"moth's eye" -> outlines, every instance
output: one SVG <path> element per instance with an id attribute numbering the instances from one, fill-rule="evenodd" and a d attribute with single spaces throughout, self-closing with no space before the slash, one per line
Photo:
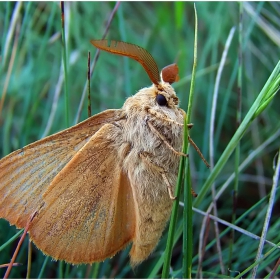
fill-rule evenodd
<path id="1" fill-rule="evenodd" d="M 167 105 L 167 101 L 164 95 L 160 94 L 159 93 L 156 97 L 156 99 L 157 103 L 161 106 L 166 106 Z"/>

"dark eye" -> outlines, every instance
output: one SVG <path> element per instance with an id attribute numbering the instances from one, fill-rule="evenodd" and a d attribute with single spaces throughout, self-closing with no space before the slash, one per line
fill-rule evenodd
<path id="1" fill-rule="evenodd" d="M 160 94 L 159 93 L 156 97 L 156 99 L 157 103 L 161 106 L 166 106 L 167 105 L 167 101 L 164 95 Z"/>

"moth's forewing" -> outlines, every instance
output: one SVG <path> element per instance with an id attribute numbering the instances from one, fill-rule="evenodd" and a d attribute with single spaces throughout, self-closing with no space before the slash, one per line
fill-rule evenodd
<path id="1" fill-rule="evenodd" d="M 116 125 L 106 124 L 99 130 L 59 173 L 54 179 L 43 196 L 44 205 L 32 222 L 29 232 L 32 240 L 42 251 L 56 259 L 63 259 L 70 263 L 89 263 L 102 260 L 113 255 L 118 251 L 124 248 L 134 238 L 135 224 L 135 212 L 132 192 L 127 175 L 123 173 L 121 163 L 118 157 L 118 147 L 116 143 L 116 137 L 121 138 L 121 130 Z"/>
<path id="2" fill-rule="evenodd" d="M 11 223 L 21 228 L 25 227 L 30 217 L 43 203 L 42 195 L 55 177 L 75 155 L 105 123 L 111 123 L 122 118 L 122 110 L 107 110 L 88 119 L 75 126 L 31 144 L 21 149 L 14 152 L 0 160 L 0 218 L 5 218 Z"/>

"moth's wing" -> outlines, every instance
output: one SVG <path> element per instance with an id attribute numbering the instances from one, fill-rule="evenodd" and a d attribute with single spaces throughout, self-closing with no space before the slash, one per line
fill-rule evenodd
<path id="1" fill-rule="evenodd" d="M 121 137 L 121 131 L 118 127 L 111 124 L 105 124 L 72 159 L 54 179 L 43 196 L 44 204 L 32 222 L 29 231 L 31 239 L 40 250 L 56 259 L 64 260 L 74 264 L 100 261 L 112 256 L 133 240 L 135 229 L 135 211 L 132 190 L 127 175 L 123 172 L 120 160 L 118 158 L 118 147 L 116 143 Z"/>
<path id="2" fill-rule="evenodd" d="M 122 118 L 122 110 L 107 110 L 88 119 L 70 128 L 29 145 L 12 153 L 0 160 L 0 218 L 6 218 L 11 224 L 15 224 L 18 227 L 25 227 L 31 215 L 42 203 L 42 195 L 50 184 L 53 179 L 75 155 L 104 124 L 113 122 Z"/>

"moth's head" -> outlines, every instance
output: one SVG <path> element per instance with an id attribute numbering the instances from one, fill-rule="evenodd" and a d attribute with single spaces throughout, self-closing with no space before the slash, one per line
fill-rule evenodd
<path id="1" fill-rule="evenodd" d="M 162 82 L 164 83 L 160 83 L 160 87 L 155 85 L 151 88 L 154 89 L 151 91 L 150 98 L 152 101 L 153 105 L 161 107 L 171 108 L 175 108 L 178 106 L 179 102 L 178 98 L 172 86 L 168 83 Z"/>
<path id="2" fill-rule="evenodd" d="M 141 97 L 142 102 L 144 101 L 143 106 L 157 106 L 169 108 L 176 108 L 178 104 L 178 99 L 174 90 L 170 84 L 179 80 L 178 70 L 178 66 L 174 64 L 169 65 L 162 69 L 161 74 L 154 59 L 150 53 L 142 47 L 132 44 L 118 41 L 100 40 L 91 40 L 92 44 L 99 49 L 107 51 L 111 53 L 129 57 L 137 61 L 142 65 L 149 77 L 153 84 L 152 88 L 147 88 L 140 90 L 137 94 L 135 101 L 137 101 L 137 97 Z"/>
<path id="3" fill-rule="evenodd" d="M 178 70 L 178 66 L 174 63 L 163 68 L 160 75 L 161 81 L 157 83 L 158 82 L 154 83 L 154 97 L 156 105 L 163 107 L 172 108 L 174 108 L 178 106 L 179 101 L 173 88 L 171 84 L 179 80 Z"/>
<path id="4" fill-rule="evenodd" d="M 142 111 L 146 111 L 148 107 L 160 113 L 161 112 L 169 113 L 167 112 L 173 109 L 173 111 L 178 109 L 179 100 L 172 85 L 173 82 L 178 81 L 178 68 L 176 64 L 172 64 L 164 68 L 158 76 L 160 80 L 154 80 L 152 86 L 143 88 L 134 95 L 126 100 L 124 107 L 127 107 L 133 110 L 136 108 Z"/>

